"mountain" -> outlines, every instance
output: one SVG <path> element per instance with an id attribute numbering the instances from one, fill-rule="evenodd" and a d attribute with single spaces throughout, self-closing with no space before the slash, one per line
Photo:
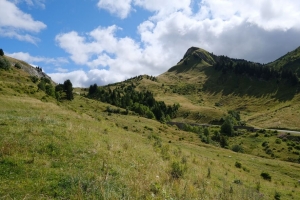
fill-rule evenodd
<path id="1" fill-rule="evenodd" d="M 77 89 L 72 101 L 61 98 L 57 99 L 41 89 L 39 84 L 45 81 L 45 77 L 33 78 L 35 72 L 31 73 L 22 68 L 27 66 L 31 71 L 36 70 L 21 61 L 7 57 L 1 57 L 9 67 L 0 69 L 0 199 L 176 199 L 273 199 L 274 197 L 284 199 L 297 199 L 300 195 L 299 187 L 300 167 L 296 162 L 299 156 L 299 146 L 296 135 L 278 134 L 274 131 L 261 130 L 255 133 L 242 131 L 242 135 L 229 138 L 226 148 L 221 148 L 214 138 L 220 131 L 219 127 L 197 128 L 197 133 L 183 131 L 174 126 L 140 116 L 133 112 L 122 109 L 89 97 L 85 88 Z M 204 62 L 180 74 L 175 70 L 164 74 L 158 77 L 142 76 L 104 87 L 109 88 L 114 97 L 112 90 L 126 88 L 134 94 L 143 95 L 142 91 L 151 90 L 156 99 L 164 100 L 167 105 L 179 102 L 181 106 L 177 120 L 184 119 L 195 120 L 186 111 L 201 110 L 199 117 L 206 119 L 210 112 L 214 116 L 227 113 L 225 106 L 215 106 L 212 100 L 221 94 L 211 94 L 202 87 L 211 76 L 218 77 L 222 72 L 216 71 L 210 64 L 211 58 L 216 59 L 210 54 L 198 54 Z M 196 95 L 201 95 L 201 103 L 194 102 Z M 263 97 L 250 97 L 259 101 L 265 101 Z M 232 99 L 229 95 L 222 94 L 224 98 Z M 141 92 L 135 94 L 132 89 Z M 151 97 L 149 103 L 155 103 Z M 20 62 L 22 66 L 14 65 Z M 188 56 L 184 59 L 192 58 Z"/>
<path id="2" fill-rule="evenodd" d="M 179 121 L 187 121 L 203 123 L 209 123 L 219 118 L 230 110 L 237 110 L 241 112 L 243 120 L 248 124 L 261 127 L 275 127 L 300 129 L 297 120 L 299 116 L 299 81 L 296 75 L 300 67 L 297 63 L 300 59 L 299 48 L 291 52 L 279 59 L 266 65 L 251 62 L 241 59 L 234 59 L 224 56 L 217 56 L 202 49 L 198 48 L 192 47 L 186 53 L 181 61 L 162 75 L 158 76 L 158 81 L 164 83 L 166 95 L 162 94 L 157 95 L 163 99 L 171 93 L 174 101 L 180 96 L 183 103 L 182 111 L 190 114 L 184 119 L 180 117 Z M 279 60 L 281 65 L 279 68 Z"/>
<path id="3" fill-rule="evenodd" d="M 254 63 L 243 59 L 235 59 L 224 56 L 218 56 L 196 47 L 191 47 L 177 64 L 164 73 L 158 76 L 154 81 L 146 76 L 143 78 L 134 78 L 120 83 L 112 84 L 106 87 L 114 88 L 123 85 L 133 84 L 136 91 L 151 91 L 156 99 L 165 102 L 168 106 L 178 102 L 181 106 L 176 117 L 171 121 L 187 123 L 212 124 L 225 117 L 230 110 L 240 111 L 242 119 L 246 124 L 257 127 L 266 128 L 286 128 L 299 130 L 300 126 L 298 122 L 299 114 L 300 101 L 299 88 L 299 80 L 296 72 L 300 67 L 295 64 L 298 59 L 298 54 L 299 48 L 291 52 L 274 62 L 267 64 Z M 283 63 L 281 67 L 276 67 L 279 60 L 292 61 Z M 292 62 L 294 67 L 290 67 Z"/>
<path id="4" fill-rule="evenodd" d="M 278 70 L 289 70 L 298 75 L 299 78 L 300 76 L 300 46 L 293 51 L 289 52 L 285 55 L 274 61 L 270 63 L 268 63 L 268 66 Z"/>

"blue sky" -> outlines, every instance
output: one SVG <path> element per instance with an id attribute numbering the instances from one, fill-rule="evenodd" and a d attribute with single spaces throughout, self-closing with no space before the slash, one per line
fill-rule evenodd
<path id="1" fill-rule="evenodd" d="M 51 0 L 0 0 L 0 46 L 4 51 L 6 55 L 21 59 L 33 65 L 38 65 L 57 82 L 60 83 L 69 78 L 75 86 L 86 87 L 95 83 L 102 85 L 123 80 L 141 74 L 158 75 L 166 71 L 180 60 L 189 47 L 196 46 L 205 49 L 218 55 L 225 55 L 235 58 L 242 58 L 263 63 L 267 63 L 300 46 L 300 2 L 296 0 L 251 0 L 155 0 Z"/>

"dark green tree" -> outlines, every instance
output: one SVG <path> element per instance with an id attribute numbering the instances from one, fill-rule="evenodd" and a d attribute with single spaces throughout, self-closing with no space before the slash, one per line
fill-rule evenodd
<path id="1" fill-rule="evenodd" d="M 50 96 L 55 97 L 55 90 L 53 86 L 51 85 L 53 84 L 46 84 L 45 89 L 46 94 L 48 94 Z"/>
<path id="2" fill-rule="evenodd" d="M 71 81 L 69 79 L 65 81 L 64 84 L 64 90 L 66 94 L 66 98 L 69 100 L 73 100 L 74 99 L 73 94 L 73 89 Z"/>
<path id="3" fill-rule="evenodd" d="M 5 57 L 1 56 L 0 59 L 0 69 L 8 70 L 10 67 L 10 63 L 9 62 Z"/>
<path id="4" fill-rule="evenodd" d="M 220 137 L 220 145 L 223 149 L 224 148 L 228 147 L 228 144 L 227 137 L 222 135 Z"/>
<path id="5" fill-rule="evenodd" d="M 40 81 L 38 85 L 38 88 L 43 91 L 45 91 L 46 87 L 45 89 L 45 82 L 44 81 Z"/>
<path id="6" fill-rule="evenodd" d="M 234 136 L 234 132 L 233 125 L 231 117 L 227 116 L 225 120 L 221 127 L 221 134 L 223 134 L 227 136 Z"/>
<path id="7" fill-rule="evenodd" d="M 97 92 L 98 88 L 97 84 L 95 83 L 94 85 L 90 85 L 89 90 L 89 95 L 91 95 Z"/>
<path id="8" fill-rule="evenodd" d="M 3 49 L 0 49 L 0 56 L 4 56 L 4 52 Z"/>

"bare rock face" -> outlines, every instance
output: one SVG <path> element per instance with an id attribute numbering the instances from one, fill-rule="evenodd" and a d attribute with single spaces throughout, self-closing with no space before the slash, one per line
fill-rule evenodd
<path id="1" fill-rule="evenodd" d="M 41 78 L 46 78 L 50 80 L 54 83 L 51 79 L 52 78 L 45 73 L 43 71 L 41 67 L 35 67 L 29 64 L 25 63 L 18 62 L 16 63 L 12 63 L 11 62 L 12 66 L 16 66 L 17 64 L 18 68 L 19 68 L 27 73 L 31 76 L 35 76 L 40 79 Z"/>

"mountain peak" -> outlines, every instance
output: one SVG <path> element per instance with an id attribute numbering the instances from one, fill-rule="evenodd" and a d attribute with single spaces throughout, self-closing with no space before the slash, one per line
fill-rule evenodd
<path id="1" fill-rule="evenodd" d="M 200 49 L 201 48 L 195 47 L 190 47 L 185 54 L 183 58 L 184 59 L 189 56 L 193 54 L 193 52 L 194 52 Z"/>
<path id="2" fill-rule="evenodd" d="M 196 47 L 190 47 L 185 54 L 183 58 L 180 62 L 186 59 L 188 59 L 192 56 L 197 59 L 202 60 L 209 64 L 209 65 L 213 65 L 215 62 L 215 56 L 207 51 L 203 49 Z"/>

